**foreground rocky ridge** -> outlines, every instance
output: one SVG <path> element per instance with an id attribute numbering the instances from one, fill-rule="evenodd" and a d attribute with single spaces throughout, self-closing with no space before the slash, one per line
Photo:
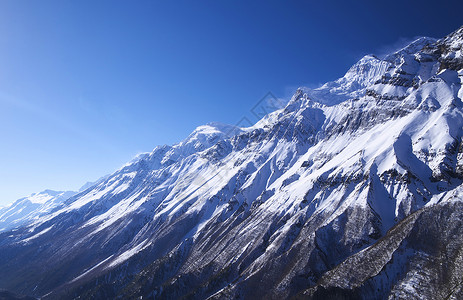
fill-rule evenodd
<path id="1" fill-rule="evenodd" d="M 314 90 L 299 89 L 285 108 L 268 115 L 251 128 L 239 128 L 214 123 L 199 127 L 185 141 L 173 146 L 162 146 L 142 155 L 92 187 L 66 200 L 50 213 L 14 231 L 0 234 L 0 288 L 46 298 L 194 298 L 303 298 L 340 297 L 372 298 L 404 297 L 416 292 L 428 299 L 446 298 L 442 295 L 458 295 L 460 270 L 453 262 L 458 261 L 462 238 L 457 227 L 439 225 L 439 221 L 456 219 L 461 209 L 459 193 L 463 179 L 463 149 L 462 56 L 463 28 L 440 40 L 422 38 L 383 59 L 367 55 L 349 70 L 344 77 Z M 431 247 L 420 240 L 426 233 L 425 224 L 432 221 L 436 226 L 428 227 L 438 242 Z M 449 273 L 435 273 L 434 263 L 449 263 Z M 430 285 L 421 288 L 417 278 L 423 278 Z"/>
<path id="2" fill-rule="evenodd" d="M 441 204 L 422 209 L 409 216 L 397 225 L 383 238 L 372 246 L 350 257 L 333 269 L 324 274 L 316 286 L 301 293 L 295 298 L 302 299 L 357 299 L 361 298 L 372 299 L 380 299 L 389 294 L 389 298 L 398 299 L 461 299 L 463 295 L 462 269 L 463 239 L 463 203 L 458 201 Z"/>

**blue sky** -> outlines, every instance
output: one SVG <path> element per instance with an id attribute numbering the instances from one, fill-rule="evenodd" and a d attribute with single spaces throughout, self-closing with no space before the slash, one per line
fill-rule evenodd
<path id="1" fill-rule="evenodd" d="M 158 144 L 172 144 L 184 138 L 197 126 L 213 121 L 234 124 L 248 114 L 253 105 L 269 91 L 281 98 L 288 98 L 298 86 L 314 86 L 339 77 L 364 54 L 385 52 L 404 41 L 419 36 L 441 37 L 463 25 L 461 1 L 315 1 L 52 1 L 2 0 L 0 6 L 0 205 L 43 189 L 74 190 L 83 184 L 115 170 L 138 153 L 150 151 Z"/>

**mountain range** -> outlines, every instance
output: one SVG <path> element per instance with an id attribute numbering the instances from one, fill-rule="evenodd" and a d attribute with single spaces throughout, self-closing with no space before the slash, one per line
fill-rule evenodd
<path id="1" fill-rule="evenodd" d="M 200 126 L 183 141 L 172 146 L 158 146 L 152 152 L 141 154 L 115 172 L 75 193 L 46 191 L 20 200 L 0 211 L 0 288 L 16 293 L 46 299 L 397 299 L 462 299 L 463 257 L 463 148 L 463 27 L 441 39 L 420 38 L 401 49 L 382 58 L 368 54 L 350 68 L 343 77 L 314 89 L 299 88 L 285 107 L 268 114 L 254 125 L 246 128 L 215 123 Z"/>

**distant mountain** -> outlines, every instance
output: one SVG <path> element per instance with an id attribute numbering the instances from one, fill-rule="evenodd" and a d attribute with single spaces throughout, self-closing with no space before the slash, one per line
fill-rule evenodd
<path id="1" fill-rule="evenodd" d="M 462 299 L 463 208 L 461 200 L 463 193 L 463 88 L 463 27 L 442 39 L 420 38 L 404 48 L 381 59 L 371 55 L 365 56 L 341 78 L 315 89 L 299 88 L 286 107 L 269 114 L 252 127 L 244 128 L 214 123 L 198 127 L 187 139 L 173 146 L 159 146 L 149 153 L 142 154 L 112 174 L 14 230 L 0 233 L 0 288 L 45 299 L 179 299 L 389 299 L 402 298 L 433 299 Z"/>
<path id="2" fill-rule="evenodd" d="M 39 193 L 35 193 L 27 197 L 22 198 L 4 207 L 0 207 L 0 232 L 18 227 L 24 225 L 37 219 L 40 217 L 50 213 L 68 199 L 78 193 L 74 191 L 61 191 L 45 190 Z M 88 182 L 79 189 L 80 193 L 106 179 L 110 175 L 107 175 L 94 182 Z"/>
<path id="3" fill-rule="evenodd" d="M 34 220 L 50 212 L 61 203 L 70 197 L 76 194 L 76 192 L 68 191 L 65 192 L 61 191 L 46 190 L 39 193 L 30 195 L 29 197 L 22 198 L 7 206 L 0 208 L 0 232 L 20 226 L 32 220 Z"/>

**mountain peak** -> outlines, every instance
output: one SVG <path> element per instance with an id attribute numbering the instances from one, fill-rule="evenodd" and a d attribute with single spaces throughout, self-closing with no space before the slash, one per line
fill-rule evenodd
<path id="1" fill-rule="evenodd" d="M 390 66 L 390 62 L 380 59 L 374 55 L 370 54 L 364 56 L 347 71 L 344 76 L 334 81 L 326 83 L 320 87 L 315 89 L 303 88 L 302 90 L 314 101 L 330 106 L 335 105 L 350 99 L 358 98 L 364 95 L 367 87 L 371 85 L 382 77 Z"/>
<path id="2" fill-rule="evenodd" d="M 240 132 L 240 128 L 232 125 L 225 124 L 218 122 L 210 122 L 205 125 L 198 126 L 193 132 L 192 135 L 199 135 L 197 134 L 210 135 L 221 134 L 230 135 L 234 135 Z"/>
<path id="3" fill-rule="evenodd" d="M 384 60 L 394 62 L 394 60 L 401 56 L 413 54 L 418 52 L 428 45 L 433 44 L 437 41 L 437 39 L 429 37 L 418 37 L 411 42 L 409 43 L 405 46 L 397 50 L 392 53 L 388 54 L 384 57 Z"/>

